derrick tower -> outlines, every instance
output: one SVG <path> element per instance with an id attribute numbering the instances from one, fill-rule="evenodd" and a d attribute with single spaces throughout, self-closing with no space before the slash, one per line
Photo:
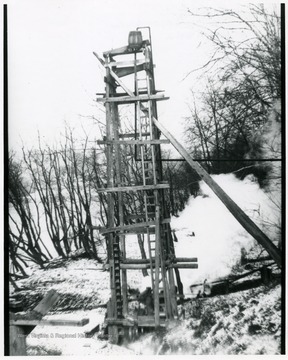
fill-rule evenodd
<path id="1" fill-rule="evenodd" d="M 99 230 L 105 236 L 108 248 L 111 296 L 108 306 L 108 331 L 113 342 L 117 342 L 120 334 L 125 336 L 125 332 L 132 328 L 155 327 L 164 326 L 170 320 L 177 319 L 177 297 L 183 297 L 183 287 L 180 279 L 179 268 L 197 268 L 196 258 L 187 258 L 177 259 L 175 255 L 173 237 L 171 232 L 169 215 L 165 201 L 165 192 L 169 191 L 169 184 L 163 180 L 160 145 L 170 141 L 160 139 L 161 133 L 155 125 L 153 119 L 157 119 L 157 102 L 168 99 L 161 91 L 157 91 L 155 87 L 154 70 L 150 28 L 145 27 L 129 33 L 128 45 L 123 47 L 104 52 L 102 58 L 94 53 L 106 70 L 105 83 L 105 92 L 102 97 L 96 100 L 105 104 L 106 114 L 106 135 L 104 139 L 97 142 L 105 146 L 107 161 L 107 186 L 98 190 L 106 193 L 108 209 L 107 214 L 107 227 Z M 128 301 L 127 270 L 145 270 L 150 278 L 150 285 L 152 300 L 152 305 L 144 315 L 130 314 Z M 126 146 L 134 146 L 134 156 L 141 171 L 137 181 L 129 182 L 129 177 L 124 176 L 125 172 L 122 159 Z M 126 133 L 121 132 L 121 120 L 118 107 L 129 104 L 133 111 L 129 114 L 133 117 L 134 129 Z M 137 236 L 141 252 L 141 258 L 132 258 L 127 256 L 127 248 L 130 234 Z M 138 205 L 133 208 L 134 214 L 127 207 L 128 199 L 131 194 L 137 194 Z M 147 39 L 143 41 L 143 33 L 148 33 Z"/>

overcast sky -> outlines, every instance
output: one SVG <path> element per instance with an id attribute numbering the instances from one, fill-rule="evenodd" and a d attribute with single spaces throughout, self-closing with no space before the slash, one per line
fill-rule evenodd
<path id="1" fill-rule="evenodd" d="M 51 144 L 58 141 L 65 128 L 65 122 L 75 128 L 75 135 L 82 124 L 88 132 L 93 131 L 92 120 L 80 116 L 100 116 L 101 112 L 95 107 L 96 92 L 104 92 L 103 70 L 93 54 L 93 50 L 101 55 L 103 51 L 127 45 L 129 32 L 139 26 L 150 26 L 152 32 L 153 54 L 155 66 L 156 88 L 165 90 L 165 94 L 171 98 L 167 101 L 159 103 L 158 118 L 179 139 L 183 134 L 183 117 L 188 113 L 187 104 L 190 98 L 189 89 L 197 89 L 196 76 L 192 75 L 183 80 L 188 72 L 204 63 L 209 57 L 209 49 L 200 33 L 203 29 L 201 20 L 196 24 L 187 11 L 203 5 L 203 2 L 180 0 L 131 0 L 111 1 L 82 0 L 16 1 L 10 0 L 8 4 L 9 82 L 9 147 L 20 148 L 23 141 L 27 148 L 36 144 L 38 130 L 42 140 Z M 213 1 L 213 6 L 229 7 L 232 3 Z"/>

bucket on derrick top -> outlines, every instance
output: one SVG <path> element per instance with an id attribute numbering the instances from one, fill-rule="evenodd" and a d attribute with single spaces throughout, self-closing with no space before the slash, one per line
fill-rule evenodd
<path id="1" fill-rule="evenodd" d="M 129 49 L 134 50 L 139 50 L 141 47 L 143 42 L 142 35 L 141 31 L 131 31 L 129 32 L 128 41 L 128 45 Z"/>

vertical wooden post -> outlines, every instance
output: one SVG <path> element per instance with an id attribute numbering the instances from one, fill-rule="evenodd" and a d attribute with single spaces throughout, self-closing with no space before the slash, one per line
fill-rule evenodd
<path id="1" fill-rule="evenodd" d="M 169 291 L 170 291 L 169 296 L 171 300 L 171 303 L 172 317 L 178 316 L 177 305 L 177 300 L 176 293 L 174 276 L 172 267 L 168 269 L 169 283 L 170 288 Z"/>
<path id="2" fill-rule="evenodd" d="M 144 246 L 143 241 L 143 235 L 141 234 L 137 234 L 137 237 L 140 250 L 141 256 L 142 259 L 146 259 L 147 257 L 146 255 Z M 148 272 L 147 269 L 142 269 L 142 273 L 144 277 L 148 276 Z"/>
<path id="3" fill-rule="evenodd" d="M 115 146 L 115 163 L 116 177 L 117 185 L 120 186 L 122 185 L 122 177 L 121 175 L 122 171 L 121 160 L 120 145 L 116 143 Z M 118 109 L 118 105 L 116 103 L 112 105 L 112 117 L 113 135 L 115 140 L 119 140 L 119 134 L 120 122 Z M 123 309 L 123 313 L 125 316 L 128 312 L 127 286 L 127 270 L 122 268 L 122 287 Z M 118 205 L 119 225 L 122 226 L 124 225 L 124 214 L 123 193 L 119 191 L 118 196 Z M 125 235 L 120 233 L 120 242 L 122 253 L 123 259 L 126 259 L 126 254 Z"/>
<path id="4" fill-rule="evenodd" d="M 108 315 L 112 317 L 116 316 L 116 295 L 115 290 L 114 267 L 113 259 L 114 253 L 113 247 L 114 239 L 114 233 L 108 234 L 108 243 L 109 247 L 108 256 L 110 276 L 110 281 L 111 297 L 109 303 Z M 106 146 L 107 164 L 107 187 L 114 187 L 113 154 L 113 144 L 111 143 Z M 105 102 L 106 112 L 106 135 L 108 141 L 113 139 L 112 114 L 112 104 Z M 113 194 L 108 192 L 107 195 L 107 226 L 111 229 L 114 225 L 114 201 Z M 113 92 L 112 79 L 110 75 L 110 71 L 108 66 L 106 68 L 106 97 L 109 97 Z M 109 325 L 108 330 L 109 336 L 113 338 L 115 337 L 115 329 L 112 329 Z M 108 55 L 105 60 L 107 66 L 109 61 Z"/>
<path id="5" fill-rule="evenodd" d="M 9 348 L 9 356 L 25 356 L 27 355 L 26 350 L 26 334 L 24 328 L 24 327 L 13 325 L 9 325 L 9 343 L 10 341 Z"/>
<path id="6" fill-rule="evenodd" d="M 156 328 L 160 326 L 160 312 L 159 291 L 159 287 L 160 265 L 160 212 L 159 205 L 157 205 L 156 208 L 156 215 L 155 222 L 156 220 L 155 239 L 156 243 L 155 244 L 155 270 L 154 291 L 154 306 L 155 326 Z"/>

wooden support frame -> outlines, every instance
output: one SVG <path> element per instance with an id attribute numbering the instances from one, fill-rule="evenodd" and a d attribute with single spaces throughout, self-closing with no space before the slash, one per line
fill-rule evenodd
<path id="1" fill-rule="evenodd" d="M 148 327 L 158 327 L 163 325 L 163 316 L 172 321 L 177 315 L 177 296 L 175 292 L 174 271 L 173 267 L 177 262 L 175 254 L 171 249 L 174 245 L 169 234 L 171 230 L 169 224 L 171 220 L 165 208 L 164 190 L 169 188 L 169 184 L 162 181 L 162 170 L 160 145 L 170 143 L 165 139 L 160 139 L 160 133 L 152 121 L 153 117 L 157 117 L 157 101 L 169 99 L 155 90 L 151 41 L 149 42 L 143 41 L 142 48 L 145 59 L 138 60 L 136 54 L 141 51 L 132 51 L 128 46 L 112 50 L 104 53 L 105 62 L 94 54 L 106 69 L 106 91 L 103 98 L 96 99 L 106 105 L 106 127 L 110 129 L 109 137 L 97 143 L 102 144 L 109 148 L 110 165 L 114 155 L 115 164 L 114 175 L 112 170 L 107 172 L 110 181 L 106 188 L 99 188 L 98 192 L 107 192 L 107 196 L 111 195 L 117 202 L 111 204 L 117 210 L 115 205 L 118 204 L 118 216 L 116 221 L 107 224 L 107 228 L 93 227 L 111 239 L 118 236 L 121 240 L 120 259 L 117 263 L 117 269 L 121 269 L 122 274 L 131 269 L 146 271 L 150 269 L 152 289 L 154 300 L 154 315 L 150 317 L 146 315 L 143 321 Z M 121 182 L 119 162 L 119 155 L 121 151 L 120 145 L 132 145 L 139 146 L 141 151 L 141 179 L 133 186 L 127 186 Z M 117 342 L 120 327 L 136 326 L 125 319 L 119 319 L 115 313 L 115 290 L 114 261 L 110 258 L 108 267 L 111 275 L 111 296 L 108 308 L 108 324 L 109 336 L 113 342 Z M 137 125 L 133 134 L 119 134 L 118 128 L 120 120 L 117 114 L 117 105 L 135 103 L 135 121 Z M 124 208 L 122 192 L 139 191 L 144 195 L 144 214 L 133 214 L 123 221 L 122 206 Z M 127 234 L 138 234 L 138 241 L 142 234 L 141 243 L 144 251 L 144 244 L 146 240 L 149 251 L 149 256 L 146 260 L 145 252 L 141 251 L 142 260 L 126 259 L 125 247 Z M 135 91 L 131 92 L 120 77 L 134 73 Z M 129 54 L 134 53 L 134 61 L 115 61 L 113 56 Z M 195 268 L 197 264 L 190 264 L 189 260 L 197 262 L 196 258 L 183 258 L 183 267 Z M 165 313 L 160 309 L 159 290 L 164 291 Z M 126 94 L 113 91 L 118 86 L 122 87 Z M 122 275 L 123 294 L 124 294 L 127 280 Z M 145 78 L 137 76 L 139 71 L 145 71 Z M 131 138 L 127 142 L 119 139 Z M 134 220 L 141 222 L 127 224 Z M 122 312 L 125 318 L 125 306 Z"/>

